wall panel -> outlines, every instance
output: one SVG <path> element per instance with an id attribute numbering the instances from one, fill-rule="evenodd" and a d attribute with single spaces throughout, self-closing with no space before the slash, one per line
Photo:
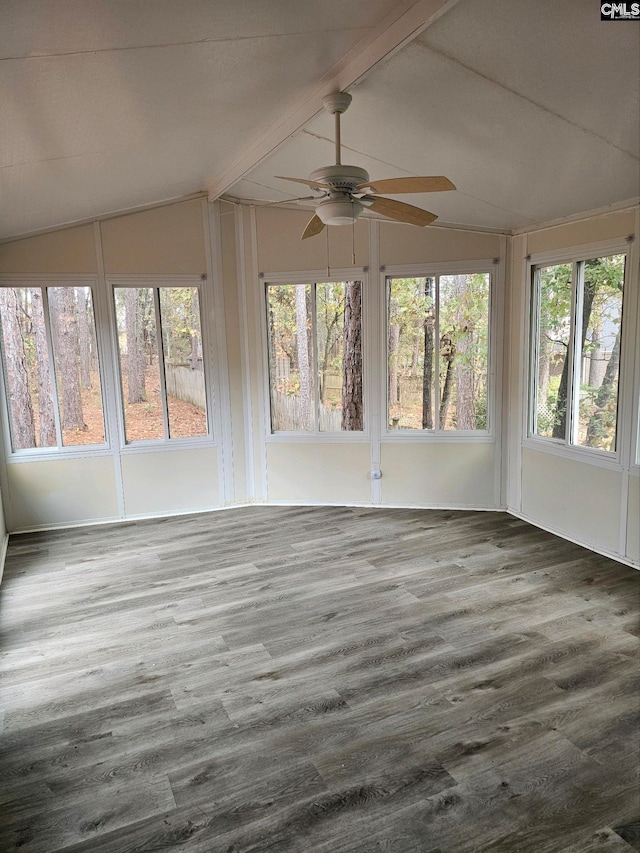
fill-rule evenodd
<path id="1" fill-rule="evenodd" d="M 210 509 L 220 506 L 217 453 L 217 448 L 185 448 L 171 451 L 142 452 L 122 454 L 121 461 L 125 512 L 127 516 L 154 514 L 167 514 Z"/>
<path id="2" fill-rule="evenodd" d="M 370 446 L 369 442 L 319 443 L 295 442 L 273 442 L 267 444 L 268 500 L 307 503 L 367 503 L 371 501 L 370 460 Z"/>
<path id="3" fill-rule="evenodd" d="M 6 508 L 10 531 L 15 532 L 34 528 L 72 524 L 118 518 L 118 509 L 114 463 L 112 456 L 103 455 L 91 457 L 12 463 L 7 466 L 7 479 L 10 499 Z"/>
<path id="4" fill-rule="evenodd" d="M 622 475 L 620 471 L 598 466 L 525 447 L 522 453 L 522 512 L 525 517 L 560 535 L 564 535 L 578 542 L 610 554 L 618 553 L 621 521 L 621 495 Z"/>
<path id="5" fill-rule="evenodd" d="M 495 508 L 499 503 L 499 498 L 496 494 L 495 471 L 495 444 L 491 442 L 439 442 L 398 442 L 384 441 L 381 446 L 382 502 L 394 505 L 404 505 L 485 508 Z"/>
<path id="6" fill-rule="evenodd" d="M 48 274 L 83 273 L 96 273 L 97 269 L 93 225 L 89 224 L 81 226 L 58 230 L 11 242 L 0 244 L 0 273 Z"/>
<path id="7" fill-rule="evenodd" d="M 640 474 L 634 474 L 629 477 L 626 534 L 627 538 L 626 545 L 626 553 L 627 559 L 633 562 L 640 568 Z"/>
<path id="8" fill-rule="evenodd" d="M 386 266 L 395 265 L 428 263 L 496 258 L 500 256 L 500 234 L 432 227 L 420 228 L 384 221 L 380 225 L 380 263 Z"/>
<path id="9" fill-rule="evenodd" d="M 105 269 L 106 274 L 204 274 L 206 269 L 201 199 L 153 208 L 100 222 Z"/>

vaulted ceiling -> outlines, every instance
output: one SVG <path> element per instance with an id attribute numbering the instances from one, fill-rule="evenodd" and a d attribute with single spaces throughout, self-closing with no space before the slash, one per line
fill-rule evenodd
<path id="1" fill-rule="evenodd" d="M 333 119 L 321 110 L 322 95 L 341 88 L 351 92 L 354 101 L 342 121 L 343 160 L 366 168 L 373 178 L 444 173 L 458 186 L 457 192 L 412 196 L 409 201 L 437 213 L 441 222 L 508 230 L 633 200 L 640 194 L 640 23 L 600 21 L 599 3 L 579 0 L 195 0 L 0 0 L 0 236 L 18 235 L 200 192 L 263 203 L 282 202 L 304 193 L 273 175 L 307 176 L 315 168 L 333 163 Z"/>

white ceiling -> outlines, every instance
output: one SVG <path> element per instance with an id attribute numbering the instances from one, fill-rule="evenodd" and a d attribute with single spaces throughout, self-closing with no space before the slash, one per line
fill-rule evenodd
<path id="1" fill-rule="evenodd" d="M 640 194 L 640 23 L 599 21 L 599 3 L 581 0 L 219 0 L 0 0 L 0 236 L 17 235 L 209 189 L 212 194 L 271 202 L 299 195 L 296 185 L 274 179 L 275 173 L 306 177 L 313 169 L 333 162 L 333 119 L 321 111 L 321 95 L 338 87 L 350 89 L 354 102 L 343 118 L 343 160 L 366 168 L 373 178 L 445 173 L 459 187 L 457 192 L 403 198 L 438 214 L 442 222 L 508 230 L 633 199 Z"/>

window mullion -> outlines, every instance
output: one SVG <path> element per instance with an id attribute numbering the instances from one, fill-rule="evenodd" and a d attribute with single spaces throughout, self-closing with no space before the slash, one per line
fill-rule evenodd
<path id="1" fill-rule="evenodd" d="M 63 448 L 63 440 L 61 423 L 60 404 L 58 394 L 58 388 L 56 366 L 53 349 L 53 341 L 49 310 L 48 287 L 42 286 L 43 311 L 45 330 L 47 345 L 47 353 L 51 370 L 51 392 L 53 400 L 54 418 L 56 433 L 56 439 L 58 448 Z"/>
<path id="2" fill-rule="evenodd" d="M 441 338 L 440 331 L 440 275 L 435 275 L 434 279 L 434 344 L 435 366 L 433 381 L 434 383 L 434 415 L 433 420 L 435 433 L 440 433 L 440 402 L 441 398 L 440 377 L 440 342 Z M 429 389 L 430 394 L 433 389 Z"/>
<path id="3" fill-rule="evenodd" d="M 571 333 L 570 337 L 568 359 L 569 359 L 567 388 L 565 441 L 568 446 L 576 443 L 575 429 L 578 422 L 576 406 L 579 406 L 579 378 L 578 373 L 580 361 L 583 297 L 583 282 L 584 262 L 574 262 L 573 267 L 572 312 Z"/>

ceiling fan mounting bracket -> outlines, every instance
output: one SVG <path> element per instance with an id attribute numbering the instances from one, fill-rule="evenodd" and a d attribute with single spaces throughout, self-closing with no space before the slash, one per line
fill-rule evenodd
<path id="1" fill-rule="evenodd" d="M 352 96 L 345 92 L 338 91 L 326 95 L 323 99 L 323 106 L 326 111 L 332 114 L 345 112 L 349 106 L 352 100 Z"/>

